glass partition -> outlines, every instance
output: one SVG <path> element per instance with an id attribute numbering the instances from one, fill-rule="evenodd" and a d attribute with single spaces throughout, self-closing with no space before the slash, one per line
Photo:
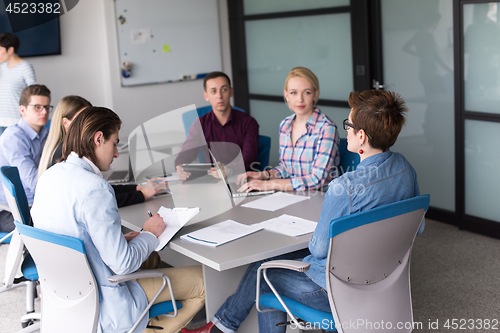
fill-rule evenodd
<path id="1" fill-rule="evenodd" d="M 463 5 L 464 66 L 464 93 L 465 111 L 485 112 L 500 114 L 500 29 L 499 20 L 498 3 L 489 3 L 467 4 Z"/>
<path id="2" fill-rule="evenodd" d="M 471 120 L 465 120 L 465 213 L 471 215 L 495 221 L 500 222 L 500 206 L 497 199 L 500 198 L 500 178 L 498 174 L 500 162 L 500 156 L 498 146 L 498 142 L 500 142 L 500 123 Z"/>
<path id="3" fill-rule="evenodd" d="M 453 23 L 453 2 L 445 0 L 381 0 L 382 18 L 382 45 L 384 77 L 384 90 L 394 91 L 402 95 L 409 109 L 406 125 L 403 129 L 396 143 L 392 149 L 401 153 L 407 158 L 416 170 L 421 193 L 431 193 L 431 206 L 451 211 L 455 211 L 455 143 L 454 118 Z"/>
<path id="4" fill-rule="evenodd" d="M 233 198 L 232 194 L 236 192 L 246 181 L 245 177 L 237 182 L 237 176 L 245 173 L 245 167 L 241 151 L 237 144 L 224 142 L 206 142 L 204 133 L 194 104 L 185 107 L 168 112 L 147 121 L 133 130 L 129 137 L 129 149 L 130 161 L 136 182 L 141 183 L 152 177 L 164 177 L 168 183 L 168 190 L 172 197 L 175 207 L 199 207 L 203 210 L 201 214 L 205 219 L 222 213 L 241 203 L 245 197 Z"/>
<path id="5" fill-rule="evenodd" d="M 136 181 L 141 181 L 146 176 L 170 174 L 175 173 L 175 168 L 174 161 L 176 156 L 180 151 L 186 137 L 185 131 L 183 129 L 182 115 L 186 112 L 192 111 L 196 112 L 196 105 L 190 105 L 185 107 L 165 113 L 145 122 L 133 130 L 130 134 L 128 139 L 131 164 Z M 145 170 L 147 174 L 144 174 Z"/>
<path id="6" fill-rule="evenodd" d="M 350 0 L 297 0 L 293 1 L 287 0 L 244 0 L 244 14 L 247 15 L 269 13 L 293 11 L 315 9 L 332 7 L 347 6 L 350 4 Z"/>
<path id="7" fill-rule="evenodd" d="M 346 96 L 353 90 L 352 59 L 351 30 L 350 13 L 336 14 L 249 21 L 245 22 L 249 94 L 276 95 L 282 95 L 286 77 L 291 69 L 298 66 L 306 67 L 313 71 L 319 79 L 321 91 L 320 99 L 346 100 Z"/>

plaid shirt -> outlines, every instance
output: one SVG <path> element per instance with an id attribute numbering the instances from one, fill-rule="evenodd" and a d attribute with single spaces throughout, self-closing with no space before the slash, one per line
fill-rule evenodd
<path id="1" fill-rule="evenodd" d="M 318 189 L 329 183 L 337 175 L 334 171 L 339 163 L 339 152 L 338 147 L 340 140 L 338 133 L 336 124 L 330 120 L 327 116 L 321 113 L 319 109 L 315 109 L 306 124 L 306 131 L 296 142 L 295 147 L 293 147 L 291 136 L 292 125 L 295 115 L 291 115 L 283 120 L 280 125 L 280 135 L 279 139 L 280 151 L 280 165 L 274 169 L 278 171 L 281 178 L 289 178 L 294 190 Z"/>

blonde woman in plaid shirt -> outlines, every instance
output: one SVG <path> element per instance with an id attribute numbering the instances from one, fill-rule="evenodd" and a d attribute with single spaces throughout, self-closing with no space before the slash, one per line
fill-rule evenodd
<path id="1" fill-rule="evenodd" d="M 339 157 L 338 146 L 340 141 L 336 124 L 315 107 L 320 92 L 318 79 L 309 69 L 302 67 L 296 67 L 289 72 L 284 87 L 284 100 L 294 114 L 284 119 L 280 125 L 280 165 L 275 168 L 261 172 L 250 171 L 238 176 L 238 181 L 241 185 L 239 191 L 263 190 L 302 191 L 321 188 L 337 176 L 336 169 L 339 163 Z M 244 184 L 245 176 L 249 181 Z"/>

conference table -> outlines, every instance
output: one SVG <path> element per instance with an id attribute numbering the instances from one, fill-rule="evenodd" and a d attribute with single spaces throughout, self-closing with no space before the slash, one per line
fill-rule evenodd
<path id="1" fill-rule="evenodd" d="M 210 182 L 205 183 L 202 179 L 198 181 L 187 182 L 175 181 L 169 183 L 170 194 L 140 204 L 119 208 L 123 227 L 138 232 L 148 217 L 147 212 L 157 212 L 161 206 L 169 208 L 178 207 L 201 207 L 200 212 L 185 226 L 181 229 L 160 253 L 162 260 L 175 267 L 193 264 L 202 264 L 206 297 L 205 304 L 207 320 L 211 319 L 226 298 L 235 292 L 242 276 L 249 264 L 264 259 L 306 248 L 311 234 L 295 237 L 262 230 L 214 248 L 181 240 L 179 236 L 223 221 L 230 220 L 249 225 L 286 214 L 318 222 L 325 193 L 318 191 L 291 193 L 295 195 L 310 197 L 307 199 L 275 211 L 269 211 L 242 207 L 241 205 L 250 201 L 268 197 L 269 196 L 255 196 L 231 200 L 224 182 L 220 180 L 216 183 Z M 256 332 L 257 325 L 255 308 L 237 332 Z"/>

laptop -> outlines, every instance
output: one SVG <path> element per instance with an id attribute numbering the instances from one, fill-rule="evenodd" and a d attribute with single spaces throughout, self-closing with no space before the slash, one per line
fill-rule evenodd
<path id="1" fill-rule="evenodd" d="M 132 155 L 133 155 L 135 159 L 135 154 L 130 154 L 131 151 L 136 149 L 136 137 L 135 135 L 131 138 L 130 143 L 129 155 L 128 164 L 128 170 L 121 170 L 113 171 L 109 176 L 107 179 L 108 182 L 112 184 L 131 182 L 134 182 L 134 176 L 132 166 Z M 135 160 L 134 163 L 135 165 Z"/>
<path id="2" fill-rule="evenodd" d="M 233 198 L 238 198 L 251 196 L 264 195 L 275 193 L 275 190 L 262 191 L 254 190 L 247 192 L 240 192 L 236 191 L 242 186 L 235 183 L 229 183 L 225 175 L 220 168 L 215 157 L 209 149 L 209 152 L 220 177 L 226 186 L 229 196 Z"/>
<path id="3" fill-rule="evenodd" d="M 108 182 L 112 184 L 123 183 L 129 182 L 133 182 L 134 180 L 133 178 L 132 165 L 129 157 L 129 166 L 128 170 L 121 170 L 113 171 L 109 176 L 107 179 Z"/>

